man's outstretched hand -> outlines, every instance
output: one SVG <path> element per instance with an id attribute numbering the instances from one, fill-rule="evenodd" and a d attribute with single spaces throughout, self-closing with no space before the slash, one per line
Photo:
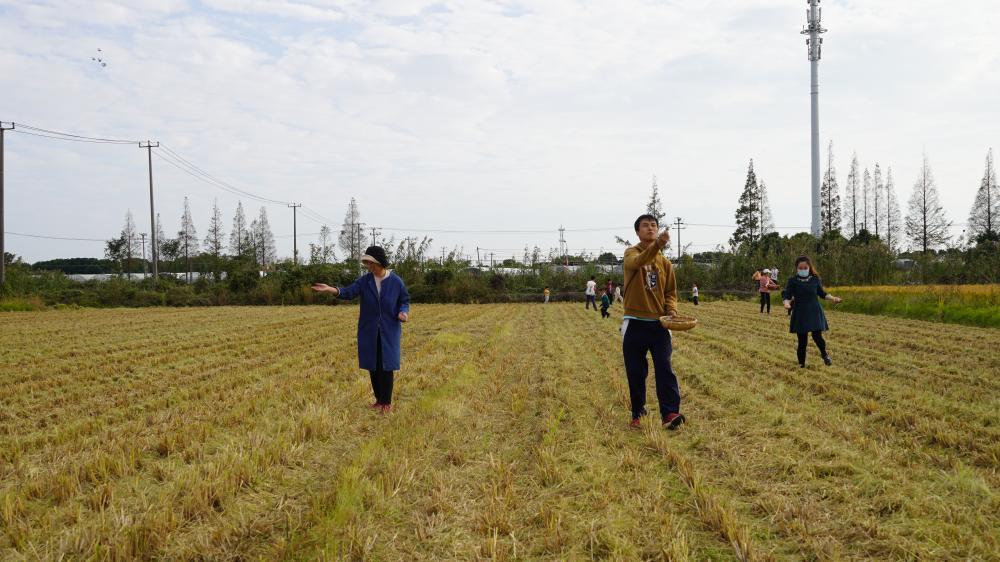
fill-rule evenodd
<path id="1" fill-rule="evenodd" d="M 669 244 L 670 240 L 670 236 L 669 227 L 662 230 L 657 238 L 657 241 L 661 247 L 665 247 Z"/>

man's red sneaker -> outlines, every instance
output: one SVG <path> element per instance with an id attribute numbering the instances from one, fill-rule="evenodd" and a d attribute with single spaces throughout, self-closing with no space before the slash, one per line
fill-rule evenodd
<path id="1" fill-rule="evenodd" d="M 630 423 L 629 425 L 630 429 L 640 429 L 641 427 L 641 422 L 640 418 L 633 418 Z"/>
<path id="2" fill-rule="evenodd" d="M 675 430 L 682 424 L 686 421 L 683 415 L 676 413 L 671 413 L 663 418 L 663 427 L 669 430 Z"/>
<path id="3" fill-rule="evenodd" d="M 392 411 L 392 406 L 388 404 L 382 404 L 384 405 L 380 405 L 381 413 L 386 415 L 391 413 Z"/>
<path id="4" fill-rule="evenodd" d="M 370 406 L 371 408 L 376 409 L 380 409 L 382 406 L 382 404 L 378 402 L 376 402 Z"/>

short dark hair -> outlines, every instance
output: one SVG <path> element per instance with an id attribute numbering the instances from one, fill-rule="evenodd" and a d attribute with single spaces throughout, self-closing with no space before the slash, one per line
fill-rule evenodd
<path id="1" fill-rule="evenodd" d="M 646 213 L 641 215 L 635 220 L 634 225 L 634 229 L 637 233 L 640 225 L 643 220 L 649 220 L 656 223 L 658 227 L 659 225 L 658 219 L 654 215 Z"/>

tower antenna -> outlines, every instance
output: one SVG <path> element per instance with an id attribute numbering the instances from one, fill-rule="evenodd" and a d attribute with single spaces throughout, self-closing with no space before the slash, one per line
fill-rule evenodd
<path id="1" fill-rule="evenodd" d="M 813 235 L 818 237 L 821 232 L 820 162 L 819 147 L 818 63 L 821 57 L 821 49 L 823 40 L 819 35 L 828 31 L 821 26 L 822 10 L 819 6 L 821 0 L 807 0 L 809 7 L 807 11 L 807 25 L 800 33 L 809 36 L 807 42 L 808 58 L 811 64 L 811 204 L 811 231 Z"/>

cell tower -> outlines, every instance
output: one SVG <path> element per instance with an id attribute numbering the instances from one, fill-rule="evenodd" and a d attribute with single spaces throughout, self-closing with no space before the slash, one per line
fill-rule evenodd
<path id="1" fill-rule="evenodd" d="M 568 250 L 564 236 L 565 228 L 561 225 L 559 229 L 560 237 L 559 244 L 560 242 L 560 256 L 568 263 Z"/>
<path id="2" fill-rule="evenodd" d="M 828 31 L 821 26 L 822 10 L 819 6 L 821 0 L 806 0 L 810 7 L 807 11 L 807 25 L 800 33 L 809 36 L 807 41 L 808 58 L 811 64 L 811 196 L 812 209 L 811 231 L 813 235 L 818 237 L 821 232 L 820 160 L 818 100 L 818 64 L 821 57 L 821 49 L 823 40 L 819 35 Z"/>

